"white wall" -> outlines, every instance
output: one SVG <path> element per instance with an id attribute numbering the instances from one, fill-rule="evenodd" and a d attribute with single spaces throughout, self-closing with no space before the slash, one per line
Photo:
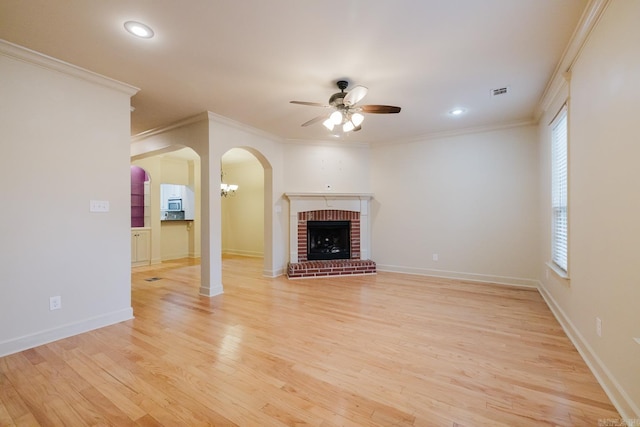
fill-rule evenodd
<path id="1" fill-rule="evenodd" d="M 0 179 L 5 206 L 0 223 L 0 259 L 2 275 L 0 282 L 0 355 L 6 354 L 95 328 L 131 318 L 130 289 L 130 165 L 129 160 L 130 98 L 137 90 L 5 43 L 0 42 Z M 106 213 L 89 213 L 89 200 L 110 201 L 110 211 Z M 62 309 L 49 311 L 50 296 L 62 296 Z"/>
<path id="2" fill-rule="evenodd" d="M 538 170 L 537 135 L 535 126 L 522 126 L 513 128 L 374 147 L 372 151 L 372 180 L 375 193 L 372 212 L 373 229 L 372 258 L 381 270 L 484 280 L 526 285 L 536 285 L 538 260 Z M 433 261 L 436 253 L 439 260 Z"/>
<path id="3" fill-rule="evenodd" d="M 371 192 L 370 171 L 370 153 L 368 145 L 349 143 L 333 143 L 324 141 L 316 143 L 305 141 L 306 142 L 288 143 L 284 144 L 284 180 L 286 192 L 323 192 L 346 193 L 362 193 Z"/>
<path id="4" fill-rule="evenodd" d="M 632 339 L 640 336 L 640 257 L 638 247 L 640 240 L 640 140 L 638 136 L 638 114 L 640 110 L 640 58 L 638 54 L 640 3 L 635 0 L 617 0 L 610 3 L 573 67 L 569 90 L 569 280 L 562 280 L 552 272 L 541 273 L 542 291 L 576 345 L 592 368 L 624 417 L 640 419 L 640 345 Z M 540 124 L 543 172 L 547 175 L 549 168 L 549 145 L 547 125 L 564 99 L 566 91 L 559 94 L 554 106 L 547 111 Z M 548 236 L 550 211 L 548 181 L 543 181 L 542 202 L 544 223 L 540 235 Z M 543 261 L 550 258 L 549 241 L 547 237 L 541 246 Z M 596 317 L 602 318 L 602 337 L 596 335 Z"/>

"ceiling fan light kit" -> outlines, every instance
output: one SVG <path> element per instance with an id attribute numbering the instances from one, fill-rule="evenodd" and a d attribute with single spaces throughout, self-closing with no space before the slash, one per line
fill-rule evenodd
<path id="1" fill-rule="evenodd" d="M 346 122 L 343 126 L 343 132 L 347 133 L 348 132 L 353 131 L 355 128 L 354 124 L 350 121 L 348 122 Z"/>
<path id="2" fill-rule="evenodd" d="M 337 125 L 342 123 L 343 119 L 343 113 L 342 115 L 341 111 L 334 111 L 330 116 L 330 118 L 333 124 Z"/>
<path id="3" fill-rule="evenodd" d="M 333 132 L 337 125 L 342 127 L 338 128 L 344 133 L 361 130 L 364 117 L 362 113 L 385 114 L 399 113 L 402 107 L 382 105 L 368 105 L 356 106 L 366 95 L 369 90 L 363 86 L 355 86 L 348 92 L 344 92 L 348 86 L 348 82 L 342 79 L 336 83 L 341 92 L 333 94 L 329 99 L 328 105 L 313 102 L 299 101 L 290 101 L 291 103 L 309 106 L 315 106 L 334 109 L 333 111 L 314 118 L 302 124 L 303 128 L 321 121 L 328 130 Z"/>
<path id="4" fill-rule="evenodd" d="M 324 121 L 323 120 L 323 124 L 329 131 L 333 131 L 333 130 L 335 126 L 334 122 L 330 119 L 332 118 L 329 118 Z"/>
<path id="5" fill-rule="evenodd" d="M 355 113 L 351 115 L 351 120 L 356 127 L 361 125 L 364 120 L 364 116 L 362 114 L 358 113 Z"/>

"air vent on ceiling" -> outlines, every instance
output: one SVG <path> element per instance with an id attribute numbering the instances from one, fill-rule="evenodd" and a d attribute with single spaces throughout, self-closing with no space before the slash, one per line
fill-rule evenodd
<path id="1" fill-rule="evenodd" d="M 509 91 L 509 86 L 499 88 L 491 90 L 491 96 L 493 97 L 502 95 L 506 95 Z"/>

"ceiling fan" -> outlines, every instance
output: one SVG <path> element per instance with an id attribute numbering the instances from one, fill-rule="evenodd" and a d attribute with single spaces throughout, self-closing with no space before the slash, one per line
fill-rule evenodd
<path id="1" fill-rule="evenodd" d="M 345 80 L 341 80 L 336 82 L 340 92 L 333 94 L 329 99 L 328 104 L 300 101 L 290 101 L 290 103 L 311 106 L 315 106 L 327 108 L 331 108 L 332 111 L 316 117 L 302 124 L 305 127 L 316 123 L 322 121 L 324 126 L 332 132 L 336 126 L 341 126 L 342 132 L 359 131 L 364 120 L 362 113 L 384 114 L 399 113 L 402 107 L 383 105 L 356 105 L 367 95 L 368 89 L 363 86 L 354 86 L 350 91 L 344 92 L 349 83 Z"/>

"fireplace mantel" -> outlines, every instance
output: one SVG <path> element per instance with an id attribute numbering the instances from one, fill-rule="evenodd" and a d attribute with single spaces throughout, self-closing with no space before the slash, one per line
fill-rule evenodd
<path id="1" fill-rule="evenodd" d="M 289 209 L 290 213 L 289 217 L 290 239 L 289 251 L 290 255 L 289 262 L 294 263 L 298 263 L 298 238 L 297 233 L 298 217 L 298 213 L 303 212 L 321 210 L 337 210 L 354 211 L 360 213 L 360 259 L 364 260 L 368 260 L 371 252 L 370 241 L 370 221 L 369 217 L 370 203 L 373 198 L 373 193 L 333 193 L 311 192 L 306 193 L 296 192 L 283 194 L 289 201 Z"/>
<path id="2" fill-rule="evenodd" d="M 373 193 L 342 193 L 320 192 L 291 192 L 283 194 L 290 200 L 295 199 L 311 199 L 315 198 L 330 199 L 366 199 L 368 200 L 373 198 Z"/>

